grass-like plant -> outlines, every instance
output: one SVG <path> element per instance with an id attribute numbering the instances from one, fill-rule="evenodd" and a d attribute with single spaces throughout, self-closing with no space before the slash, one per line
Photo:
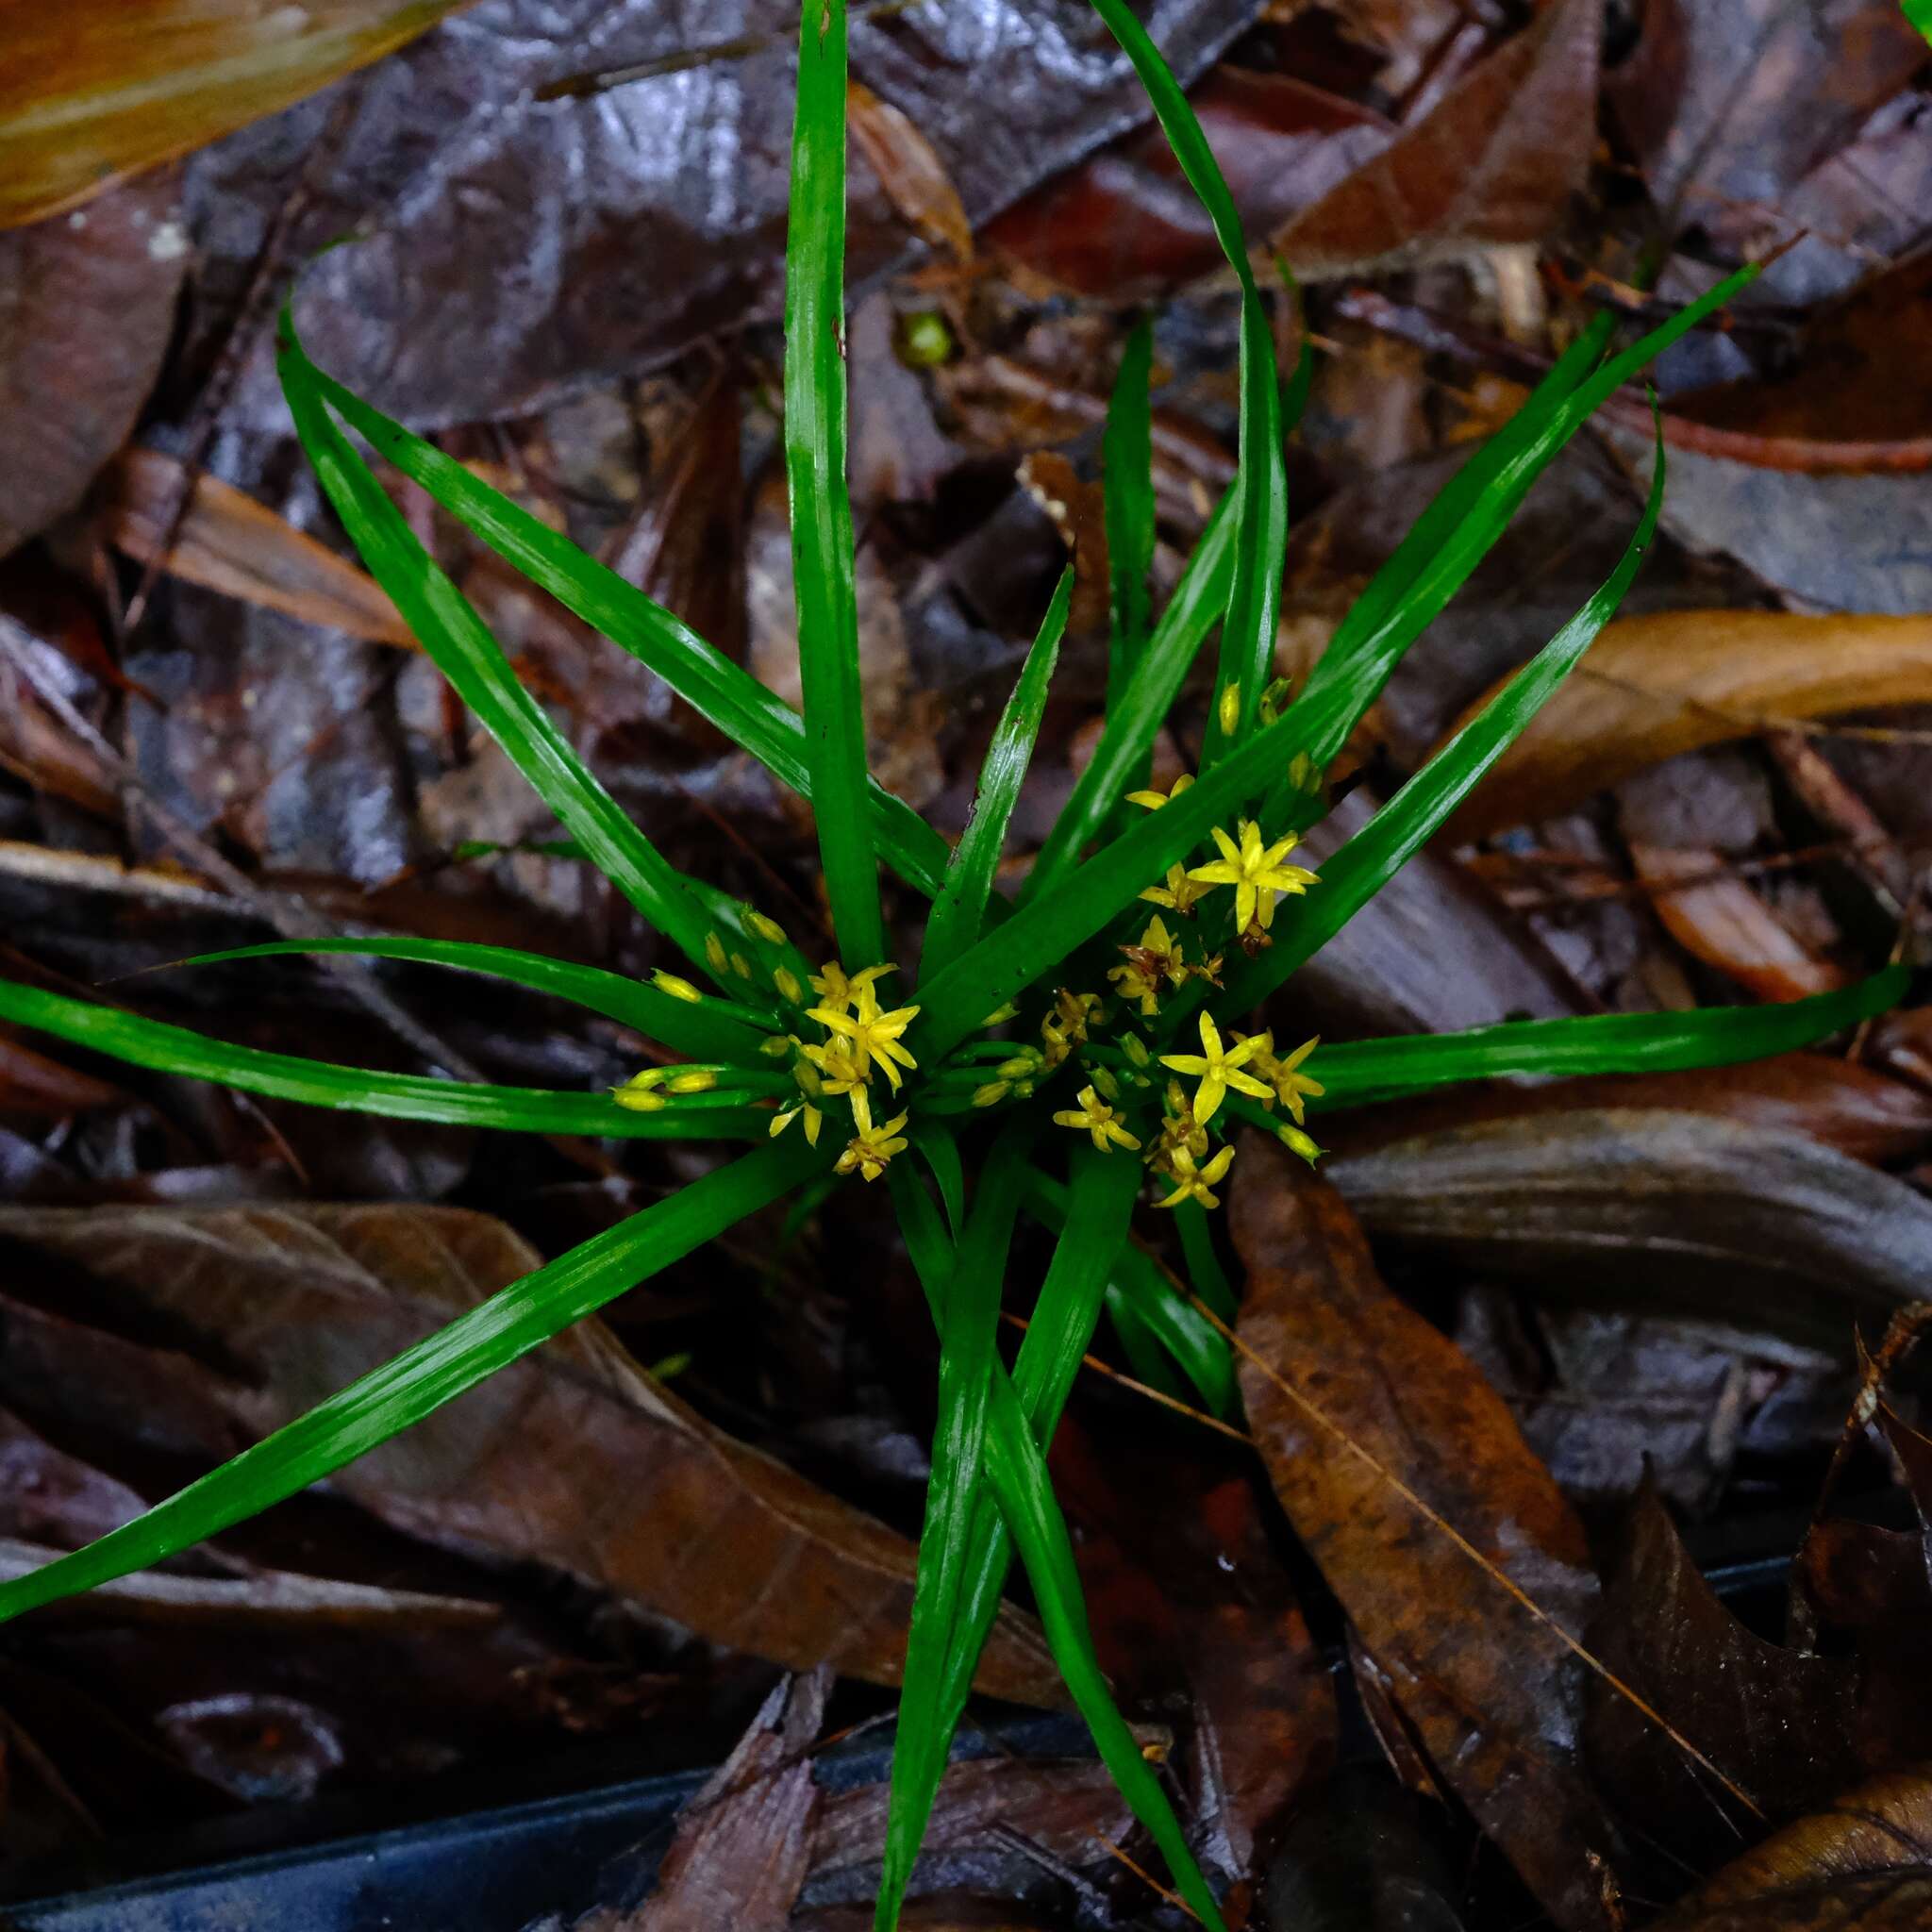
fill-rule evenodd
<path id="1" fill-rule="evenodd" d="M 1406 651 L 1491 546 L 1532 482 L 1596 405 L 1751 278 L 1747 268 L 1618 355 L 1607 313 L 1586 328 L 1509 424 L 1448 485 L 1357 602 L 1300 691 L 1273 674 L 1285 527 L 1284 408 L 1264 308 L 1228 190 L 1177 83 L 1124 0 L 1093 2 L 1134 64 L 1241 284 L 1240 469 L 1158 624 L 1147 621 L 1154 521 L 1145 333 L 1129 342 L 1104 441 L 1113 610 L 1105 724 L 1098 746 L 1014 901 L 995 889 L 996 869 L 1041 716 L 1072 590 L 1062 579 L 987 753 L 972 822 L 955 848 L 868 774 L 860 698 L 842 344 L 846 45 L 843 0 L 805 0 L 792 169 L 784 401 L 805 714 L 796 713 L 663 608 L 311 364 L 284 319 L 278 366 L 297 431 L 346 530 L 428 653 L 591 858 L 689 964 L 646 982 L 509 949 L 396 938 L 270 943 L 210 958 L 338 952 L 461 968 L 558 996 L 619 1022 L 677 1057 L 610 1092 L 547 1091 L 365 1071 L 243 1048 L 42 990 L 0 983 L 0 1016 L 144 1066 L 327 1108 L 550 1134 L 741 1141 L 750 1150 L 520 1281 L 121 1529 L 0 1589 L 0 1620 L 160 1560 L 322 1478 L 739 1222 L 800 1189 L 883 1178 L 940 1334 L 939 1416 L 906 1663 L 878 1925 L 892 1927 L 974 1672 L 1017 1550 L 1059 1667 L 1108 1765 L 1200 1919 L 1222 1924 L 1167 1795 L 1108 1692 L 1044 1455 L 1104 1303 L 1135 1360 L 1184 1375 L 1217 1412 L 1236 1399 L 1224 1341 L 1129 1239 L 1138 1203 L 1171 1212 L 1195 1292 L 1231 1320 L 1235 1307 L 1207 1222 L 1246 1123 L 1316 1160 L 1306 1112 L 1483 1076 L 1696 1067 L 1794 1048 L 1891 1004 L 1901 974 L 1786 1007 L 1505 1024 L 1451 1036 L 1293 1046 L 1246 1026 L 1274 991 L 1424 843 L 1574 667 L 1629 587 L 1657 520 L 1664 465 L 1615 573 L 1504 691 L 1316 874 L 1292 863 L 1297 838 L 1324 812 L 1324 773 Z M 773 919 L 674 869 L 621 810 L 528 692 L 469 603 L 417 541 L 344 426 L 538 585 L 641 662 L 813 806 L 838 958 L 808 960 Z M 1196 775 L 1164 794 L 1146 790 L 1151 746 L 1204 642 L 1219 627 L 1219 656 Z M 1023 1212 L 1059 1237 L 1011 1368 L 995 1348 L 1008 1252 Z M 881 861 L 931 903 L 912 986 L 894 976 L 878 887 Z"/>

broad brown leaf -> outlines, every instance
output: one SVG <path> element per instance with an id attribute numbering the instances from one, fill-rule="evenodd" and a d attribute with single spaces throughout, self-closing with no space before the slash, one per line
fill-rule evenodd
<path id="1" fill-rule="evenodd" d="M 1867 1066 L 1823 1053 L 1797 1053 L 1734 1066 L 1650 1074 L 1589 1076 L 1524 1086 L 1490 1082 L 1337 1116 L 1322 1138 L 1344 1156 L 1491 1121 L 1603 1109 L 1664 1110 L 1713 1115 L 1742 1124 L 1804 1135 L 1856 1158 L 1880 1165 L 1921 1154 L 1932 1140 L 1932 1093 Z"/>
<path id="2" fill-rule="evenodd" d="M 1822 617 L 1740 610 L 1674 612 L 1623 620 L 1607 627 L 1574 675 L 1556 693 L 1449 823 L 1444 837 L 1465 841 L 1528 821 L 1557 817 L 1633 772 L 1690 749 L 1755 735 L 1767 724 L 1932 699 L 1932 619 L 1921 616 L 1849 615 Z M 1493 694 L 1493 688 L 1466 710 L 1464 721 Z"/>
<path id="3" fill-rule="evenodd" d="M 911 1595 L 914 1553 L 903 1540 L 768 1457 L 725 1437 L 637 1368 L 600 1323 L 585 1322 L 332 1478 L 332 1486 L 387 1522 L 433 1542 L 502 1559 L 541 1561 L 675 1619 L 715 1641 L 804 1669 L 827 1661 L 845 1674 L 896 1682 Z M 536 1266 L 540 1257 L 501 1222 L 460 1210 L 394 1207 L 313 1207 L 179 1212 L 145 1208 L 0 1210 L 0 1238 L 64 1266 L 145 1313 L 181 1325 L 251 1381 L 215 1383 L 216 1401 L 248 1432 L 267 1433 Z M 1044 1648 L 1025 1621 L 1010 1613 L 996 1629 L 979 1679 L 982 1690 L 1022 1701 L 1052 1705 L 1061 1694 Z"/>
<path id="4" fill-rule="evenodd" d="M 1920 1770 L 1880 1777 L 1846 1793 L 1829 1810 L 1800 1820 L 1730 1865 L 1657 1926 L 1657 1932 L 1919 1932 L 1932 1917 L 1932 1776 Z"/>
<path id="5" fill-rule="evenodd" d="M 1779 0 L 1646 0 L 1639 46 L 1608 75 L 1607 92 L 1659 207 L 1675 203 L 1679 225 L 1704 225 L 1746 215 L 1772 225 L 1778 196 L 1852 138 L 1866 116 L 1903 85 L 1924 60 L 1924 49 L 1900 9 L 1886 0 L 1822 0 L 1798 8 Z"/>
<path id="6" fill-rule="evenodd" d="M 1582 1668 L 1568 1647 L 1284 1391 L 1283 1382 L 1316 1405 L 1347 1438 L 1425 1501 L 1573 1635 L 1578 1637 L 1598 1598 L 1583 1528 L 1497 1396 L 1455 1344 L 1391 1293 L 1377 1275 L 1363 1234 L 1338 1192 L 1274 1144 L 1249 1134 L 1238 1158 L 1230 1225 L 1248 1274 L 1240 1380 L 1253 1432 L 1278 1494 L 1443 1781 L 1453 1788 L 1560 1924 L 1591 1928 L 1607 1923 L 1590 1863 L 1592 1854 L 1616 1865 L 1622 1849 L 1578 1760 Z"/>
<path id="7" fill-rule="evenodd" d="M 1582 187 L 1594 142 L 1602 0 L 1557 0 L 1530 26 L 1470 71 L 1427 115 L 1379 155 L 1276 232 L 1269 244 L 1307 278 L 1399 268 L 1500 245 L 1538 241 L 1557 224 L 1571 195 Z"/>
<path id="8" fill-rule="evenodd" d="M 414 648 L 415 641 L 386 593 L 372 578 L 242 491 L 205 473 L 191 480 L 180 462 L 155 451 L 130 447 L 108 468 L 103 479 L 102 509 L 108 540 L 143 564 L 158 561 L 168 575 L 235 598 L 371 641 Z"/>
<path id="9" fill-rule="evenodd" d="M 122 189 L 81 214 L 0 235 L 0 420 L 7 422 L 8 459 L 0 480 L 0 557 L 75 507 L 98 471 L 124 443 L 155 381 L 167 347 L 188 250 L 172 183 L 157 180 Z M 31 65 L 9 42 L 6 75 L 26 75 Z M 8 10 L 9 36 L 41 9 L 15 6 Z M 0 185 L 8 182 L 13 170 L 0 158 Z"/>
<path id="10" fill-rule="evenodd" d="M 1374 1236 L 1452 1257 L 1476 1273 L 1523 1279 L 1545 1292 L 1731 1323 L 1848 1357 L 1857 1321 L 1880 1329 L 1895 1308 L 1921 1296 L 1932 1258 L 1932 1206 L 1907 1185 L 1798 1135 L 1687 1112 L 1606 1108 L 1471 1124 L 1331 1162 L 1334 1181 Z"/>
<path id="11" fill-rule="evenodd" d="M 653 1897 L 634 1913 L 597 1913 L 578 1924 L 577 1932 L 711 1932 L 727 1925 L 735 1932 L 782 1932 L 809 1867 L 813 1824 L 821 1801 L 808 1755 L 821 1727 L 832 1674 L 823 1670 L 775 1688 L 735 1750 L 682 1811 Z"/>
<path id="12" fill-rule="evenodd" d="M 1778 1823 L 1825 1802 L 1862 1772 L 1857 1744 L 1858 1668 L 1848 1658 L 1815 1656 L 1769 1641 L 1748 1629 L 1716 1596 L 1685 1549 L 1665 1506 L 1647 1484 L 1637 1498 L 1589 1641 L 1591 1649 L 1754 1797 L 1770 1819 Z M 1625 1701 L 1594 1681 L 1589 1690 L 1584 1745 L 1600 1783 L 1643 1836 L 1702 1870 L 1733 1847 L 1752 1821 Z"/>
<path id="13" fill-rule="evenodd" d="M 90 200 L 122 176 L 195 148 L 244 124 L 285 107 L 411 39 L 464 0 L 308 0 L 295 8 L 263 7 L 258 0 L 148 0 L 133 10 L 118 0 L 76 0 L 52 8 L 17 0 L 7 8 L 8 61 L 0 73 L 0 227 L 31 222 Z"/>

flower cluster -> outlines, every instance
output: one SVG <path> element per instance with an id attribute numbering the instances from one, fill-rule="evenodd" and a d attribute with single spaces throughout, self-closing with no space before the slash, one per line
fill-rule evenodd
<path id="1" fill-rule="evenodd" d="M 796 1121 L 816 1148 L 828 1114 L 849 1112 L 851 1130 L 835 1170 L 874 1181 L 906 1147 L 912 1105 L 987 1108 L 1026 1098 L 1070 1065 L 1077 1069 L 1076 1103 L 1053 1112 L 1055 1123 L 1087 1135 L 1097 1151 L 1133 1153 L 1148 1167 L 1159 1207 L 1215 1206 L 1235 1151 L 1225 1142 L 1230 1117 L 1267 1122 L 1282 1141 L 1311 1162 L 1321 1152 L 1305 1129 L 1305 1102 L 1324 1090 L 1301 1069 L 1319 1042 L 1313 1039 L 1278 1057 L 1272 1033 L 1224 1035 L 1204 1002 L 1192 1015 L 1199 1050 L 1159 1051 L 1191 1012 L 1186 1002 L 1221 988 L 1223 964 L 1197 909 L 1223 889 L 1233 895 L 1219 927 L 1251 954 L 1267 945 L 1279 897 L 1303 894 L 1318 875 L 1287 860 L 1298 842 L 1293 832 L 1266 843 L 1256 821 L 1242 818 L 1233 833 L 1210 827 L 1217 857 L 1193 867 L 1175 866 L 1140 896 L 1159 906 L 1105 974 L 1113 997 L 1059 986 L 1038 1021 L 1038 1044 L 982 1036 L 923 1074 L 905 1039 L 920 1007 L 885 1008 L 878 992 L 890 962 L 853 971 L 833 960 L 809 973 L 775 923 L 744 908 L 742 948 L 714 934 L 705 956 L 720 983 L 744 982 L 750 1000 L 724 1002 L 738 1017 L 776 1027 L 761 1043 L 770 1070 L 689 1065 L 647 1068 L 613 1092 L 617 1105 L 642 1112 L 665 1108 L 674 1097 L 713 1092 L 717 1101 L 774 1105 L 769 1132 L 780 1136 Z M 691 982 L 659 971 L 652 984 L 675 999 L 716 1004 Z M 1184 775 L 1168 790 L 1132 792 L 1134 803 L 1160 810 L 1193 782 Z M 987 1017 L 986 1035 L 1019 1016 L 1010 1005 Z"/>

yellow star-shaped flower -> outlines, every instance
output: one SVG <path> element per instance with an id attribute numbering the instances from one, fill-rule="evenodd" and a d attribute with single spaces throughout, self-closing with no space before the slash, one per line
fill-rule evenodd
<path id="1" fill-rule="evenodd" d="M 1176 863 L 1170 867 L 1162 885 L 1145 889 L 1138 895 L 1141 899 L 1175 911 L 1182 916 L 1191 916 L 1193 906 L 1210 891 L 1211 888 L 1191 878 L 1184 867 Z"/>
<path id="2" fill-rule="evenodd" d="M 1197 1167 L 1193 1156 L 1184 1147 L 1174 1150 L 1170 1175 L 1175 1185 L 1173 1192 L 1156 1204 L 1158 1208 L 1172 1209 L 1188 1201 L 1197 1201 L 1206 1208 L 1219 1208 L 1221 1198 L 1210 1190 L 1226 1175 L 1235 1154 L 1233 1145 L 1225 1145 L 1203 1166 Z"/>
<path id="3" fill-rule="evenodd" d="M 1222 858 L 1190 869 L 1190 878 L 1208 885 L 1224 884 L 1236 888 L 1237 928 L 1245 931 L 1257 922 L 1264 931 L 1272 923 L 1276 892 L 1301 895 L 1318 877 L 1313 871 L 1281 862 L 1299 842 L 1298 835 L 1291 832 L 1273 844 L 1264 847 L 1257 822 L 1244 818 L 1240 824 L 1239 844 L 1218 826 L 1209 829 Z"/>
<path id="4" fill-rule="evenodd" d="M 1113 1108 L 1101 1099 L 1094 1087 L 1090 1085 L 1078 1091 L 1079 1110 L 1058 1110 L 1052 1116 L 1057 1124 L 1089 1132 L 1096 1151 L 1107 1152 L 1111 1142 L 1134 1151 L 1141 1147 L 1141 1141 L 1121 1124 Z"/>
<path id="5" fill-rule="evenodd" d="M 1152 789 L 1137 791 L 1126 794 L 1127 800 L 1149 809 L 1158 809 L 1169 803 L 1192 785 L 1194 781 L 1191 775 L 1183 774 L 1174 782 L 1169 791 L 1164 792 Z"/>
<path id="6" fill-rule="evenodd" d="M 789 1108 L 774 1115 L 768 1130 L 772 1138 L 776 1138 L 788 1127 L 793 1119 L 803 1115 L 806 1139 L 810 1145 L 817 1146 L 824 1117 L 819 1109 L 808 1102 L 801 1101 Z"/>
<path id="7" fill-rule="evenodd" d="M 1322 1097 L 1326 1091 L 1320 1083 L 1297 1071 L 1318 1045 L 1320 1037 L 1315 1035 L 1285 1058 L 1276 1058 L 1270 1054 L 1270 1064 L 1262 1070 L 1298 1126 L 1305 1121 L 1304 1097 Z"/>
<path id="8" fill-rule="evenodd" d="M 1161 1064 L 1178 1073 L 1197 1076 L 1200 1082 L 1191 1107 L 1196 1125 L 1205 1126 L 1216 1112 L 1228 1088 L 1262 1099 L 1273 1099 L 1273 1089 L 1241 1070 L 1257 1053 L 1260 1042 L 1252 1038 L 1225 1050 L 1212 1018 L 1205 1010 L 1198 1016 L 1202 1053 L 1198 1055 L 1163 1055 Z"/>
<path id="9" fill-rule="evenodd" d="M 856 974 L 848 975 L 837 961 L 827 961 L 822 967 L 820 973 L 810 976 L 809 985 L 827 1005 L 842 1012 L 850 1008 L 861 988 L 868 988 L 887 973 L 896 970 L 890 962 L 867 968 Z"/>
<path id="10" fill-rule="evenodd" d="M 915 1005 L 886 1012 L 879 1008 L 873 983 L 862 974 L 853 984 L 856 991 L 854 1008 L 850 1013 L 830 1004 L 808 1009 L 809 1015 L 848 1042 L 848 1051 L 861 1077 L 868 1077 L 872 1064 L 877 1062 L 894 1091 L 901 1086 L 900 1067 L 914 1068 L 917 1062 L 900 1038 L 921 1009 Z"/>
<path id="11" fill-rule="evenodd" d="M 854 1119 L 858 1131 L 835 1162 L 835 1171 L 842 1174 L 857 1171 L 868 1182 L 877 1179 L 894 1156 L 904 1151 L 908 1143 L 901 1135 L 910 1116 L 905 1113 L 876 1125 L 872 1120 L 868 1099 L 862 1088 L 851 1093 Z"/>

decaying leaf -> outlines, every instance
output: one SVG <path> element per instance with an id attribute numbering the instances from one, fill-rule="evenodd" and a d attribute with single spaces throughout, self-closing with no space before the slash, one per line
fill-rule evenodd
<path id="1" fill-rule="evenodd" d="M 1863 1769 L 1857 1743 L 1858 1669 L 1850 1658 L 1820 1657 L 1774 1643 L 1753 1633 L 1718 1599 L 1688 1554 L 1663 1503 L 1647 1485 L 1637 1497 L 1588 1642 L 1597 1655 L 1747 1790 L 1774 1823 L 1812 1809 L 1856 1779 Z M 1641 1839 L 1704 1869 L 1729 1851 L 1753 1822 L 1629 1705 L 1592 1681 L 1583 1738 L 1592 1771 Z"/>
<path id="2" fill-rule="evenodd" d="M 308 0 L 300 7 L 266 8 L 255 0 L 159 0 L 132 13 L 116 0 L 78 0 L 59 7 L 16 6 L 8 10 L 8 62 L 0 74 L 0 227 L 32 222 L 90 200 L 123 176 L 194 148 L 305 96 L 415 37 L 464 0 Z"/>
<path id="3" fill-rule="evenodd" d="M 1797 1821 L 1726 1868 L 1657 1925 L 1657 1932 L 1919 1932 L 1932 1913 L 1932 1778 L 1920 1771 L 1883 1776 L 1844 1794 L 1829 1810 Z"/>
<path id="4" fill-rule="evenodd" d="M 974 252 L 972 226 L 957 191 L 940 157 L 910 117 L 856 79 L 848 81 L 848 129 L 893 206 L 924 240 L 948 249 L 962 266 L 972 263 Z"/>
<path id="5" fill-rule="evenodd" d="M 1249 1134 L 1238 1158 L 1230 1227 L 1248 1274 L 1240 1380 L 1253 1431 L 1276 1491 L 1442 1780 L 1456 1791 L 1562 1925 L 1606 1925 L 1604 1902 L 1590 1875 L 1592 1855 L 1616 1866 L 1623 1852 L 1578 1758 L 1582 1668 L 1569 1648 L 1361 1459 L 1316 1424 L 1282 1385 L 1313 1402 L 1347 1438 L 1429 1504 L 1575 1638 L 1598 1597 L 1582 1527 L 1496 1395 L 1457 1346 L 1382 1285 L 1360 1229 L 1337 1191 L 1272 1142 Z"/>
<path id="6" fill-rule="evenodd" d="M 1527 821 L 1555 817 L 1635 771 L 1686 750 L 1754 735 L 1766 725 L 1932 698 L 1932 620 L 1923 616 L 1850 615 L 1829 616 L 1738 610 L 1680 612 L 1627 619 L 1607 625 L 1583 661 L 1450 822 L 1445 837 L 1467 841 Z"/>
<path id="7" fill-rule="evenodd" d="M 1760 1329 L 1848 1357 L 1856 1322 L 1881 1329 L 1894 1308 L 1921 1297 L 1932 1257 L 1932 1206 L 1906 1184 L 1795 1134 L 1691 1113 L 1605 1108 L 1483 1123 L 1391 1144 L 1330 1164 L 1335 1184 L 1374 1236 L 1453 1257 L 1477 1273 L 1525 1280 L 1540 1291 Z"/>
<path id="8" fill-rule="evenodd" d="M 1714 1115 L 1741 1124 L 1805 1136 L 1857 1159 L 1880 1165 L 1922 1154 L 1932 1141 L 1932 1094 L 1907 1081 L 1826 1053 L 1798 1053 L 1734 1066 L 1652 1074 L 1587 1076 L 1526 1086 L 1491 1082 L 1337 1116 L 1324 1130 L 1323 1141 L 1343 1156 L 1459 1129 L 1480 1122 L 1594 1110 L 1664 1110 Z"/>
<path id="9" fill-rule="evenodd" d="M 0 236 L 0 418 L 7 423 L 8 459 L 0 481 L 0 557 L 75 507 L 98 471 L 124 443 L 157 377 L 168 343 L 188 252 L 174 184 L 158 179 L 121 189 L 83 213 Z M 31 76 L 32 65 L 11 37 L 28 27 L 28 16 L 65 23 L 65 9 L 9 8 L 8 58 L 0 94 L 16 76 Z M 0 158 L 0 185 L 16 179 L 14 170 Z"/>
<path id="10" fill-rule="evenodd" d="M 143 564 L 157 562 L 169 575 L 235 598 L 359 638 L 412 648 L 415 641 L 389 597 L 372 578 L 245 493 L 205 473 L 190 481 L 181 464 L 156 451 L 130 447 L 104 474 L 101 507 L 108 541 Z"/>
<path id="11" fill-rule="evenodd" d="M 804 1669 L 828 1661 L 845 1674 L 895 1682 L 912 1591 L 913 1551 L 899 1538 L 775 1462 L 717 1432 L 636 1366 L 599 1323 L 575 1328 L 334 1477 L 332 1486 L 387 1522 L 430 1541 L 494 1557 L 542 1562 L 643 1604 L 724 1643 Z M 266 1433 L 537 1265 L 540 1258 L 503 1224 L 475 1213 L 435 1208 L 316 1207 L 194 1211 L 136 1208 L 0 1211 L 0 1238 L 200 1337 L 251 1381 L 212 1380 L 214 1401 L 249 1433 Z M 979 1683 L 995 1695 L 1051 1705 L 1061 1695 L 1047 1653 L 1025 1621 L 1008 1613 L 989 1646 Z"/>
<path id="12" fill-rule="evenodd" d="M 728 1924 L 736 1932 L 783 1932 L 809 1867 L 813 1823 L 821 1802 L 808 1754 L 821 1727 L 832 1673 L 823 1669 L 775 1687 L 739 1744 L 682 1811 L 653 1897 L 634 1912 L 597 1912 L 579 1922 L 575 1932 L 709 1932 Z"/>
<path id="13" fill-rule="evenodd" d="M 1633 840 L 1627 844 L 1636 876 L 1657 889 L 1651 902 L 1665 928 L 1690 952 L 1763 1000 L 1781 1003 L 1836 990 L 1852 982 L 1852 973 L 1809 950 L 1743 878 L 1725 871 L 1721 852 L 1653 845 Z"/>
<path id="14" fill-rule="evenodd" d="M 1571 195 L 1582 187 L 1593 144 L 1602 0 L 1557 0 L 1527 28 L 1471 71 L 1420 123 L 1278 231 L 1270 243 L 1305 279 L 1405 266 L 1541 239 L 1557 222 Z"/>

